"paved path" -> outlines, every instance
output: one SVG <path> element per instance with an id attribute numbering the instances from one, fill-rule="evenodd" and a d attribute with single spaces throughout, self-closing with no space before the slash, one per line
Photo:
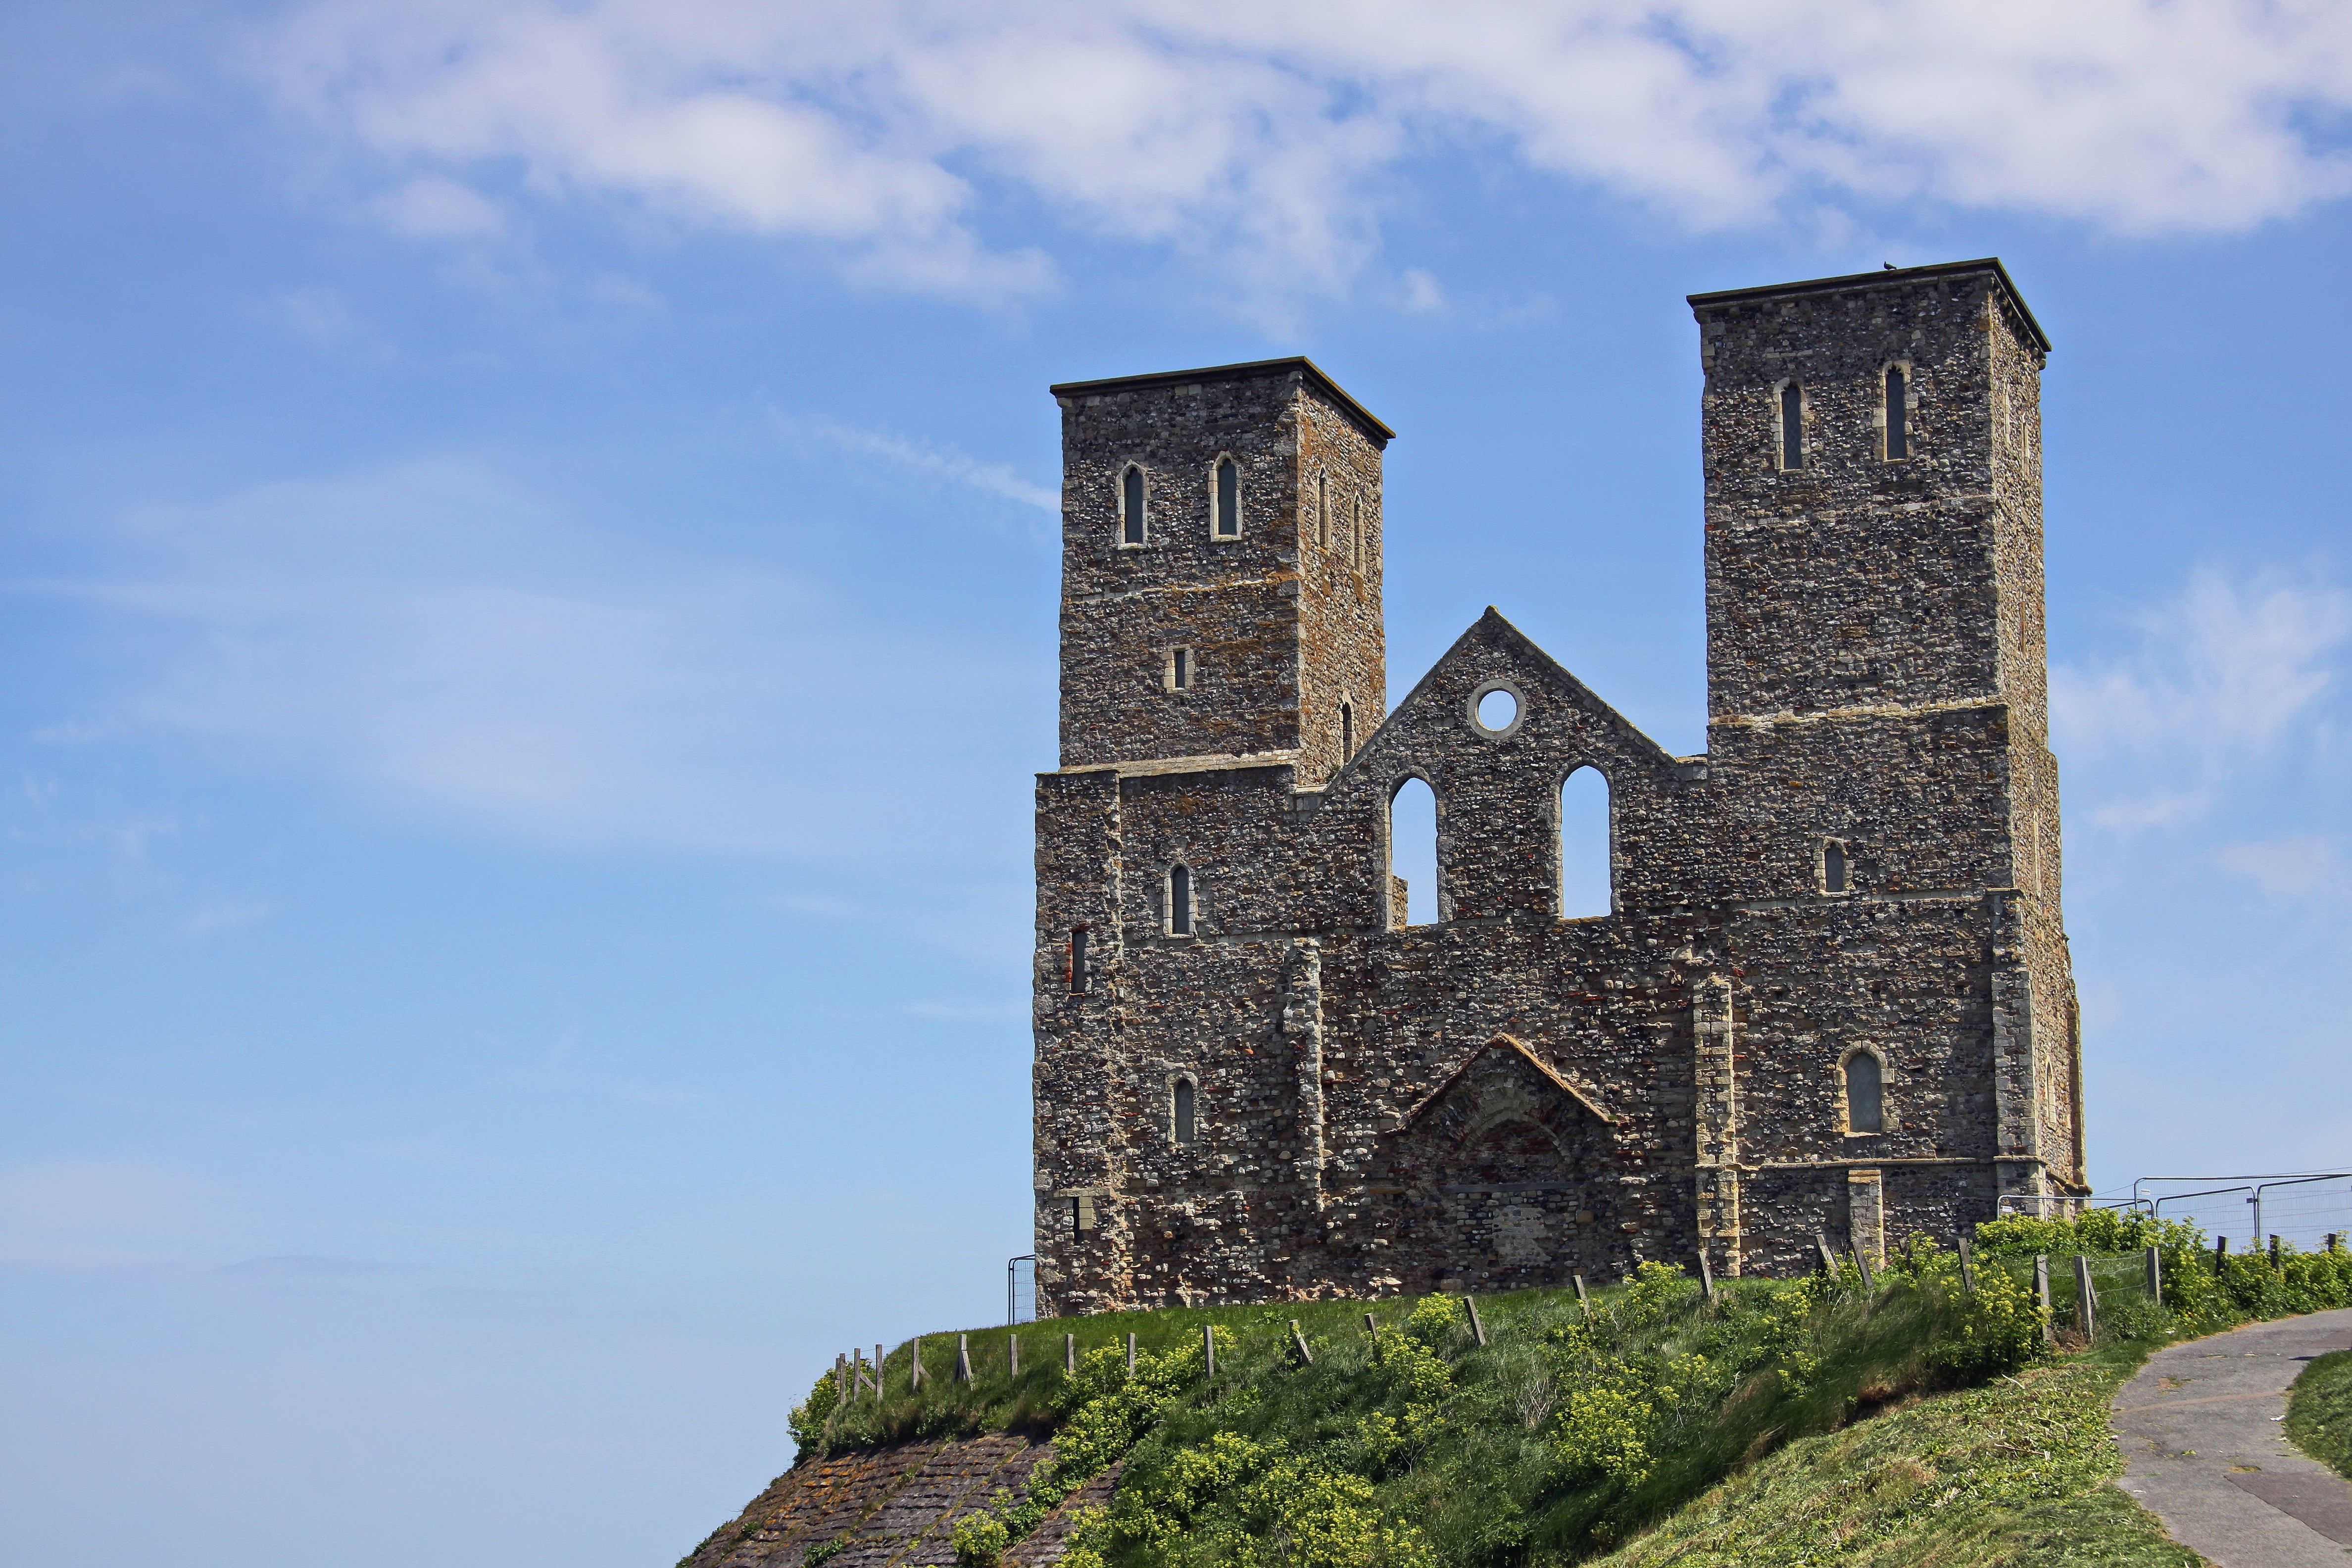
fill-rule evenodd
<path id="1" fill-rule="evenodd" d="M 2284 1436 L 2284 1392 L 2312 1358 L 2352 1346 L 2352 1308 L 2250 1326 L 2160 1350 L 2113 1400 L 2113 1419 L 2128 1467 L 2119 1485 L 2159 1517 L 2174 1538 L 2223 1568 L 2346 1568 L 2352 1563 L 2352 1484 L 2299 1451 Z"/>

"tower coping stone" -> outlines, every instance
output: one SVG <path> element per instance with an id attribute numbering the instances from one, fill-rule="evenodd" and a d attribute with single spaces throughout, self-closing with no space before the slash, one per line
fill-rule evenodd
<path id="1" fill-rule="evenodd" d="M 1099 396 L 1181 384 L 1259 379 L 1296 374 L 1311 382 L 1363 428 L 1381 447 L 1395 437 L 1395 432 L 1370 413 L 1306 356 L 1287 357 L 1188 370 L 1051 384 L 1048 393 L 1057 398 Z"/>
<path id="2" fill-rule="evenodd" d="M 1847 275 L 1769 286 L 1753 287 L 1689 295 L 1685 300 L 1694 310 L 1809 293 L 1872 289 L 1922 279 L 1990 272 L 1996 279 L 2008 305 L 2015 311 L 2043 355 L 2052 352 L 2053 346 L 1998 257 Z"/>

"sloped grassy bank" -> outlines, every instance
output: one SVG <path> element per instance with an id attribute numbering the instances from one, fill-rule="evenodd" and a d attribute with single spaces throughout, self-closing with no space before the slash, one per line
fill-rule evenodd
<path id="1" fill-rule="evenodd" d="M 1724 1282 L 1712 1302 L 1678 1270 L 1654 1264 L 1582 1306 L 1570 1291 L 1528 1291 L 1478 1301 L 1489 1343 L 1478 1345 L 1458 1297 L 1175 1310 L 1024 1324 L 1016 1375 L 1003 1329 L 970 1335 L 974 1378 L 952 1382 L 953 1335 L 923 1341 L 925 1384 L 909 1391 L 912 1344 L 885 1360 L 883 1397 L 840 1402 L 830 1376 L 793 1415 L 804 1457 L 911 1437 L 1006 1429 L 1053 1434 L 1056 1451 L 1018 1501 L 958 1525 L 958 1552 L 973 1568 L 987 1563 L 1079 1483 L 1124 1459 L 1118 1493 L 1076 1532 L 1070 1568 L 1503 1568 L 1588 1561 L 1618 1550 L 1624 1563 L 2189 1563 L 2105 1479 L 2118 1468 L 2103 1414 L 2106 1393 L 2151 1344 L 2239 1320 L 2352 1300 L 2352 1258 L 2241 1259 L 2215 1273 L 2194 1232 L 2093 1216 L 2082 1223 L 2007 1221 L 1981 1228 L 1978 1289 L 1963 1289 L 1954 1255 L 1916 1240 L 1870 1288 L 1857 1275 Z M 2090 1256 L 2102 1306 L 2099 1346 L 2054 1360 L 2028 1285 L 2032 1251 Z M 2166 1300 L 2147 1298 L 2140 1256 L 2104 1248 L 2162 1247 Z M 2061 1321 L 2072 1318 L 2072 1264 L 2053 1269 Z M 1079 1368 L 1064 1372 L 1063 1333 L 1077 1335 Z M 1202 1330 L 1216 1335 L 1215 1373 L 1204 1367 Z"/>

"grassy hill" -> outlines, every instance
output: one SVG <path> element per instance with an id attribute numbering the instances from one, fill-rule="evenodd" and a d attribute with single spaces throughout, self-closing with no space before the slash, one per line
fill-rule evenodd
<path id="1" fill-rule="evenodd" d="M 2104 1417 L 2106 1396 L 2153 1344 L 2240 1320 L 2352 1301 L 2352 1256 L 2237 1259 L 2216 1274 L 2191 1231 L 2146 1229 L 2100 1215 L 2083 1224 L 2008 1221 L 1982 1228 L 1976 1288 L 1964 1287 L 1955 1256 L 1918 1241 L 1867 1286 L 1849 1262 L 1837 1278 L 1722 1281 L 1712 1300 L 1677 1270 L 1656 1264 L 1581 1302 L 1571 1291 L 1537 1290 L 1478 1300 L 1483 1345 L 1460 1297 L 1181 1310 L 1049 1321 L 969 1333 L 971 1381 L 951 1379 L 956 1335 L 919 1341 L 926 1378 L 910 1390 L 914 1342 L 885 1360 L 883 1396 L 841 1401 L 829 1376 L 793 1415 L 805 1457 L 921 1437 L 1005 1430 L 1054 1436 L 1055 1457 L 1033 1472 L 1026 1498 L 957 1525 L 959 1555 L 980 1568 L 1086 1479 L 1123 1464 L 1113 1500 L 1077 1529 L 1069 1568 L 1507 1568 L 1551 1563 L 2193 1563 L 2105 1480 L 2120 1468 Z M 2060 1255 L 2052 1273 L 2059 1323 L 2074 1320 L 2072 1252 L 2090 1255 L 2101 1313 L 2095 1343 L 2062 1328 L 2053 1346 L 2030 1289 L 2032 1251 Z M 2160 1243 L 2168 1259 L 2164 1301 L 2147 1297 L 2137 1243 Z M 1065 1335 L 1075 1335 L 1076 1368 L 1066 1371 Z"/>

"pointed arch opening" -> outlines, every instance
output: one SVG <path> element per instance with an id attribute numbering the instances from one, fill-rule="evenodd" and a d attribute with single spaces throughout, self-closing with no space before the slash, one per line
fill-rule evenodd
<path id="1" fill-rule="evenodd" d="M 1609 915 L 1614 913 L 1610 785 L 1598 768 L 1588 765 L 1577 768 L 1561 784 L 1559 801 L 1560 900 L 1559 914 L 1568 920 Z"/>
<path id="2" fill-rule="evenodd" d="M 1390 926 L 1396 928 L 1436 922 L 1444 919 L 1439 894 L 1437 853 L 1438 813 L 1435 793 L 1425 780 L 1408 775 L 1392 792 L 1389 813 Z"/>

